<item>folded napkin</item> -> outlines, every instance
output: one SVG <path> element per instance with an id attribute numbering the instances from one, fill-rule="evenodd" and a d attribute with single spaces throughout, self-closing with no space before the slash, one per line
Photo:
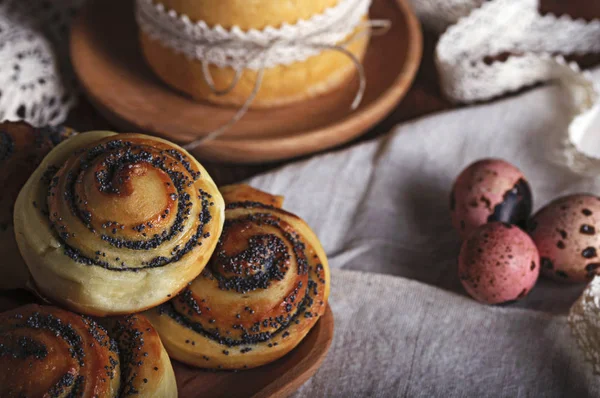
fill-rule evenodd
<path id="1" fill-rule="evenodd" d="M 546 86 L 495 102 L 435 115 L 399 126 L 387 136 L 341 151 L 318 156 L 252 179 L 249 183 L 265 190 L 286 196 L 285 207 L 306 219 L 320 237 L 331 260 L 332 274 L 331 304 L 335 318 L 335 336 L 328 356 L 319 372 L 299 390 L 297 396 L 377 396 L 509 397 L 600 396 L 600 378 L 585 361 L 567 324 L 566 313 L 584 289 L 582 285 L 561 285 L 542 278 L 528 297 L 517 303 L 501 306 L 482 305 L 465 296 L 457 276 L 457 257 L 461 241 L 451 227 L 448 200 L 453 180 L 466 165 L 484 156 L 504 158 L 520 167 L 528 178 L 534 194 L 535 210 L 561 194 L 586 191 L 600 194 L 600 180 L 576 174 L 565 165 L 570 155 L 565 142 L 572 109 L 567 95 L 557 86 Z"/>

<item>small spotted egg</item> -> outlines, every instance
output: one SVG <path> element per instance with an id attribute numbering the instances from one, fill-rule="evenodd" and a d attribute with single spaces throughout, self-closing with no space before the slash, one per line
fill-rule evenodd
<path id="1" fill-rule="evenodd" d="M 556 199 L 537 212 L 528 224 L 528 230 L 538 248 L 541 259 L 542 274 L 559 281 L 574 283 L 588 281 L 595 275 L 600 273 L 600 198 L 586 194 L 575 194 Z"/>
<path id="2" fill-rule="evenodd" d="M 499 222 L 492 222 L 478 227 L 462 244 L 459 257 L 459 278 L 466 291 L 478 301 L 489 304 L 497 304 L 517 300 L 525 297 L 535 284 L 540 272 L 538 251 L 530 237 L 526 233 L 516 226 Z"/>
<path id="3" fill-rule="evenodd" d="M 532 206 L 532 196 L 530 188 L 522 172 L 511 164 L 499 159 L 483 159 L 472 164 L 462 171 L 455 181 L 450 198 L 450 206 L 453 226 L 465 240 L 474 229 L 488 222 L 499 221 L 514 224 L 524 224 L 531 212 Z"/>

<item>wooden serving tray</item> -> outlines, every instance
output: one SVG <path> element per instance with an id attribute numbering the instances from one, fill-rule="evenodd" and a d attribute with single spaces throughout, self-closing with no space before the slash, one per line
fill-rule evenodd
<path id="1" fill-rule="evenodd" d="M 367 80 L 367 88 L 362 105 L 353 113 L 348 109 L 356 93 L 358 82 L 356 77 L 338 90 L 320 97 L 282 108 L 249 111 L 242 120 L 218 139 L 205 143 L 192 152 L 201 160 L 254 163 L 291 158 L 327 149 L 344 143 L 364 133 L 391 112 L 408 90 L 418 70 L 422 53 L 422 36 L 419 23 L 407 0 L 373 0 L 370 16 L 374 19 L 386 19 L 392 21 L 392 28 L 386 35 L 372 38 L 364 63 Z M 71 43 L 71 55 L 75 71 L 91 103 L 113 124 L 122 131 L 147 132 L 184 144 L 203 136 L 226 123 L 236 113 L 234 109 L 196 101 L 170 88 L 156 77 L 146 64 L 139 48 L 137 27 L 134 19 L 132 0 L 96 0 L 87 3 L 72 30 Z"/>
<path id="2" fill-rule="evenodd" d="M 225 397 L 229 398 L 246 397 L 260 398 L 273 397 L 281 398 L 290 396 L 317 371 L 325 358 L 333 338 L 334 320 L 329 304 L 326 311 L 306 337 L 297 347 L 284 357 L 270 364 L 257 368 L 235 372 L 231 371 L 208 371 L 191 367 L 173 360 L 172 362 L 178 385 L 179 398 L 210 397 Z M 0 313 L 26 304 L 40 301 L 34 295 L 24 290 L 0 291 Z"/>

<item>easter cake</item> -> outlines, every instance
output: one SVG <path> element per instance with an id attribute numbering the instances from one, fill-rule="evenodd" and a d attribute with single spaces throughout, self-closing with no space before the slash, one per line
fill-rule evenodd
<path id="1" fill-rule="evenodd" d="M 366 22 L 371 0 L 308 0 L 290 1 L 268 0 L 159 0 L 137 0 L 137 13 L 141 47 L 147 63 L 160 79 L 176 89 L 198 100 L 239 107 L 253 97 L 251 106 L 255 108 L 275 107 L 307 99 L 333 90 L 348 81 L 356 72 L 365 54 L 369 39 L 369 32 Z"/>

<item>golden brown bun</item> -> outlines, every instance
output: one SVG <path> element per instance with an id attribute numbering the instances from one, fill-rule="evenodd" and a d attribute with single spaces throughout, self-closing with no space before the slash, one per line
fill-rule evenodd
<path id="1" fill-rule="evenodd" d="M 111 318 L 105 318 L 101 321 L 106 324 L 109 336 L 114 339 L 118 347 L 121 372 L 121 387 L 119 397 L 134 396 L 149 398 L 177 398 L 178 394 L 175 376 L 170 359 L 163 346 L 158 334 L 147 319 L 141 315 L 137 314 L 123 317 Z"/>
<path id="2" fill-rule="evenodd" d="M 189 16 L 192 21 L 204 20 L 209 26 L 221 25 L 227 28 L 237 25 L 243 30 L 254 29 L 263 29 L 267 26 L 279 27 L 284 23 L 295 24 L 298 20 L 307 19 L 337 4 L 338 0 L 305 0 L 301 1 L 245 0 L 204 1 L 186 0 L 161 0 L 165 7 Z M 253 108 L 266 108 L 284 105 L 310 98 L 329 92 L 338 87 L 346 81 L 356 72 L 354 64 L 347 56 L 335 51 L 326 51 L 303 62 L 297 62 L 287 66 L 278 66 L 266 70 L 260 90 L 252 105 Z M 197 100 L 207 100 L 218 104 L 239 106 L 247 100 L 254 88 L 257 72 L 246 69 L 236 87 L 228 95 L 218 96 L 213 94 L 204 80 L 201 62 L 189 59 L 152 39 L 144 33 L 140 32 L 141 47 L 149 65 L 160 78 L 174 88 L 190 95 Z M 236 72 L 231 68 L 220 68 L 210 65 L 210 71 L 217 89 L 225 89 L 233 80 Z M 363 59 L 369 40 L 368 34 L 352 43 L 346 48 L 359 59 Z"/>
<path id="3" fill-rule="evenodd" d="M 182 289 L 202 271 L 217 243 L 223 224 L 223 200 L 214 183 L 204 168 L 183 149 L 162 139 L 138 134 L 117 134 L 109 132 L 91 132 L 78 135 L 56 147 L 45 159 L 26 184 L 18 197 L 15 209 L 15 227 L 17 242 L 40 294 L 70 309 L 90 315 L 118 315 L 136 312 L 161 304 Z"/>
<path id="4" fill-rule="evenodd" d="M 283 356 L 299 344 L 325 311 L 330 287 L 330 277 L 327 259 L 318 239 L 305 222 L 296 216 L 280 209 L 281 197 L 273 197 L 244 185 L 222 188 L 227 207 L 225 226 L 218 246 L 209 264 L 198 278 L 175 299 L 145 313 L 157 330 L 170 356 L 184 363 L 204 368 L 237 369 L 257 367 L 271 362 Z"/>
<path id="5" fill-rule="evenodd" d="M 2 122 L 0 126 L 0 254 L 0 289 L 14 289 L 24 287 L 29 277 L 26 267 L 19 252 L 14 235 L 13 224 L 13 210 L 18 194 L 25 183 L 50 150 L 58 143 L 72 135 L 72 131 L 68 129 L 35 128 L 27 123 L 23 122 Z"/>
<path id="6" fill-rule="evenodd" d="M 57 397 L 116 397 L 135 396 L 160 398 L 167 397 L 177 397 L 175 378 L 170 361 L 157 334 L 148 321 L 142 315 L 103 320 L 110 326 L 108 330 L 90 318 L 54 307 L 32 304 L 0 314 L 0 396 Z"/>
<path id="7" fill-rule="evenodd" d="M 116 397 L 120 388 L 120 363 L 117 349 L 108 336 L 105 329 L 90 319 L 55 307 L 40 306 L 32 304 L 0 314 L 0 370 L 0 396 L 5 397 L 41 397 L 45 396 Z"/>

